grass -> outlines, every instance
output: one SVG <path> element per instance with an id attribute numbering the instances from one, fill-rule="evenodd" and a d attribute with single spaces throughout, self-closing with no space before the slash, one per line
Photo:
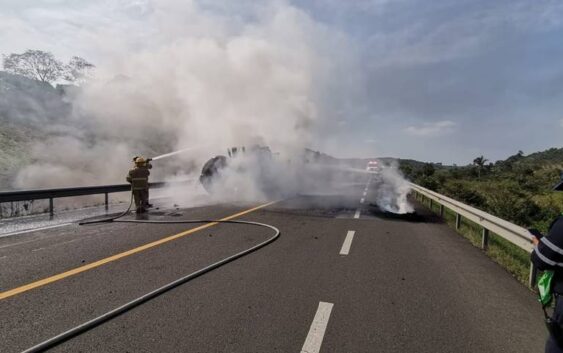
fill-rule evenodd
<path id="1" fill-rule="evenodd" d="M 491 259 L 500 265 L 513 275 L 518 281 L 527 286 L 529 273 L 530 259 L 530 255 L 524 250 L 513 244 L 507 240 L 494 233 L 489 232 L 488 248 L 485 252 Z M 482 240 L 482 228 L 478 225 L 462 217 L 460 227 L 457 231 L 460 234 L 475 246 L 481 248 Z M 455 229 L 456 223 L 456 213 L 444 206 L 443 220 L 451 227 Z M 436 214 L 440 214 L 440 205 L 433 201 L 430 208 L 430 201 L 425 197 L 422 204 Z"/>

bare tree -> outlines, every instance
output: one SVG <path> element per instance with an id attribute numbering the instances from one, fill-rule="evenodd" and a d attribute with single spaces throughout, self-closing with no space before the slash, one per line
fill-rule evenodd
<path id="1" fill-rule="evenodd" d="M 65 73 L 64 77 L 67 81 L 72 82 L 80 82 L 89 77 L 90 71 L 96 67 L 84 59 L 75 55 L 71 60 L 65 67 Z"/>
<path id="2" fill-rule="evenodd" d="M 28 50 L 21 54 L 16 54 L 14 53 L 4 57 L 3 62 L 3 66 L 5 70 L 11 73 L 18 74 L 33 79 L 48 83 L 52 83 L 61 78 L 64 72 L 64 64 L 56 59 L 51 53 L 38 50 Z"/>

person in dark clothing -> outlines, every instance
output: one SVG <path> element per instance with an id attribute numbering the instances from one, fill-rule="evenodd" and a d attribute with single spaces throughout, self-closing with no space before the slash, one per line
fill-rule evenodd
<path id="1" fill-rule="evenodd" d="M 549 228 L 548 234 L 538 239 L 535 235 L 531 238 L 535 246 L 530 259 L 539 271 L 550 270 L 554 271 L 552 282 L 552 289 L 555 299 L 555 307 L 552 319 L 561 326 L 563 327 L 563 213 L 553 221 Z M 550 334 L 545 347 L 545 353 L 563 353 L 563 347 L 558 343 L 554 337 Z M 555 191 L 563 191 L 563 173 L 562 179 L 554 188 Z"/>

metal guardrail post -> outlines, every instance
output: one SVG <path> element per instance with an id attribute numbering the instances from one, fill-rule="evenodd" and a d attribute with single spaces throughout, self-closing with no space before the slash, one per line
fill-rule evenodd
<path id="1" fill-rule="evenodd" d="M 482 238 L 481 247 L 483 250 L 487 250 L 488 248 L 489 234 L 489 230 L 485 228 L 483 228 L 482 231 Z"/>
<path id="2" fill-rule="evenodd" d="M 455 221 L 456 230 L 459 230 L 461 225 L 461 215 L 458 213 L 456 213 L 456 223 Z"/>
<path id="3" fill-rule="evenodd" d="M 49 212 L 50 218 L 51 220 L 54 216 L 54 203 L 53 198 L 49 198 Z"/>
<path id="4" fill-rule="evenodd" d="M 433 206 L 433 201 L 431 198 L 429 201 L 429 207 L 432 212 Z"/>
<path id="5" fill-rule="evenodd" d="M 444 215 L 444 207 L 441 203 L 440 205 L 440 209 L 439 214 L 440 212 L 440 217 L 443 217 Z"/>
<path id="6" fill-rule="evenodd" d="M 109 193 L 106 192 L 105 195 L 105 210 L 108 211 L 109 207 Z"/>
<path id="7" fill-rule="evenodd" d="M 528 286 L 533 289 L 535 286 L 537 278 L 537 269 L 532 262 L 530 262 L 530 266 L 529 279 Z"/>

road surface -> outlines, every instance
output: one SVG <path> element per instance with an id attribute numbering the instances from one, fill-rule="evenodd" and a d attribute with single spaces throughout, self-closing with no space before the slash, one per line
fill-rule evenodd
<path id="1" fill-rule="evenodd" d="M 542 322 L 542 313 L 534 294 L 488 257 L 419 205 L 415 204 L 417 215 L 398 217 L 380 212 L 369 200 L 373 189 L 359 185 L 340 195 L 303 195 L 248 212 L 236 218 L 267 223 L 279 228 L 283 234 L 278 240 L 262 249 L 172 290 L 108 322 L 53 348 L 52 352 L 442 352 L 542 352 L 547 334 Z M 267 239 L 272 233 L 266 229 L 243 225 L 220 224 L 186 232 L 201 225 L 166 225 L 109 223 L 86 226 L 70 225 L 0 238 L 0 352 L 19 352 L 108 311 L 173 280 Z M 191 209 L 153 211 L 149 219 L 218 219 L 239 214 L 260 205 L 215 204 Z"/>

